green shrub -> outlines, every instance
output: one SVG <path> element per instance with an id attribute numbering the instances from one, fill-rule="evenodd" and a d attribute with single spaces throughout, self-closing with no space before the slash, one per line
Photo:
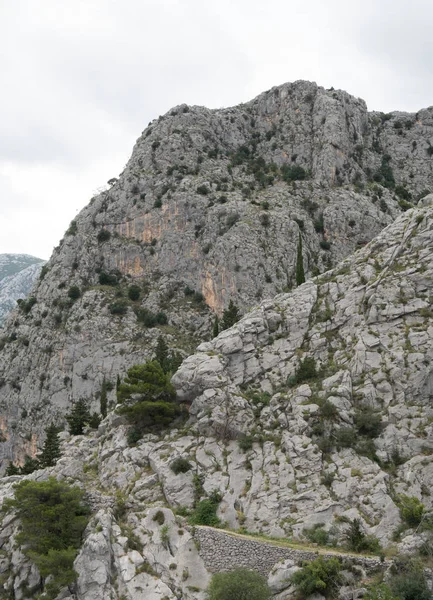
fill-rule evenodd
<path id="1" fill-rule="evenodd" d="M 66 230 L 66 235 L 72 235 L 72 236 L 76 235 L 76 234 L 78 230 L 77 224 L 75 220 L 72 220 L 67 231 Z"/>
<path id="2" fill-rule="evenodd" d="M 307 174 L 306 170 L 302 167 L 298 165 L 283 165 L 280 170 L 281 171 L 282 179 L 286 182 L 290 182 L 299 180 L 303 180 L 307 178 Z"/>
<path id="3" fill-rule="evenodd" d="M 192 469 L 191 465 L 188 460 L 182 457 L 178 457 L 170 464 L 170 468 L 174 474 L 185 473 Z"/>
<path id="4" fill-rule="evenodd" d="M 267 600 L 272 596 L 266 580 L 260 573 L 244 568 L 239 568 L 232 571 L 217 573 L 213 575 L 208 588 L 208 600 Z"/>
<path id="5" fill-rule="evenodd" d="M 312 561 L 304 563 L 302 569 L 294 573 L 291 578 L 291 582 L 295 585 L 300 593 L 305 597 L 317 593 L 327 595 L 335 591 L 341 582 L 341 562 L 336 558 L 325 559 L 320 557 Z"/>
<path id="6" fill-rule="evenodd" d="M 374 536 L 369 536 L 364 533 L 361 526 L 361 521 L 358 519 L 353 519 L 350 523 L 348 529 L 345 534 L 346 539 L 348 543 L 348 549 L 357 552 L 363 552 L 380 553 L 381 550 L 379 542 Z"/>
<path id="7" fill-rule="evenodd" d="M 114 272 L 110 273 L 107 273 L 103 271 L 102 270 L 99 274 L 99 279 L 98 277 L 99 284 L 103 285 L 114 286 L 118 285 L 118 281 L 119 279 L 118 274 Z"/>
<path id="8" fill-rule="evenodd" d="M 303 532 L 307 539 L 311 542 L 317 544 L 321 546 L 325 546 L 329 545 L 329 541 L 330 537 L 329 532 L 324 529 L 322 524 L 317 524 L 309 529 L 304 529 Z"/>
<path id="9" fill-rule="evenodd" d="M 364 408 L 356 413 L 354 421 L 358 434 L 372 439 L 378 437 L 380 434 L 382 429 L 381 416 L 369 408 Z"/>
<path id="10" fill-rule="evenodd" d="M 316 368 L 316 363 L 314 357 L 307 357 L 299 362 L 300 364 L 296 372 L 296 381 L 298 384 L 317 378 L 318 374 Z"/>
<path id="11" fill-rule="evenodd" d="M 154 327 L 158 325 L 162 325 L 167 324 L 168 320 L 166 313 L 161 311 L 156 314 L 145 308 L 141 308 L 136 311 L 137 320 L 141 323 L 146 327 L 150 328 Z"/>
<path id="12" fill-rule="evenodd" d="M 37 566 L 41 575 L 44 579 L 51 575 L 52 579 L 45 589 L 48 593 L 45 597 L 53 600 L 58 594 L 61 587 L 73 583 L 77 576 L 73 568 L 73 563 L 82 540 L 82 535 L 87 524 L 88 520 L 89 509 L 83 504 L 83 492 L 77 487 L 72 487 L 51 477 L 46 481 L 41 482 L 27 481 L 20 482 L 15 488 L 14 499 L 7 499 L 4 503 L 4 509 L 15 509 L 18 517 L 21 522 L 21 530 L 16 537 L 16 541 L 23 551 Z"/>
<path id="13" fill-rule="evenodd" d="M 106 230 L 107 229 L 103 229 L 98 233 L 97 238 L 98 242 L 101 243 L 108 241 L 110 239 L 111 235 L 110 231 Z"/>
<path id="14" fill-rule="evenodd" d="M 140 287 L 137 285 L 131 285 L 128 289 L 128 298 L 132 301 L 137 301 L 140 299 L 141 291 Z"/>
<path id="15" fill-rule="evenodd" d="M 153 518 L 153 521 L 158 523 L 161 527 L 165 522 L 165 516 L 163 511 L 162 510 L 158 510 L 155 514 Z"/>
<path id="16" fill-rule="evenodd" d="M 421 522 L 423 518 L 425 508 L 418 498 L 414 497 L 410 497 L 406 495 L 401 495 L 398 501 L 401 519 L 405 522 L 411 527 L 417 527 Z"/>
<path id="17" fill-rule="evenodd" d="M 215 527 L 219 527 L 221 524 L 220 520 L 217 516 L 217 512 L 218 506 L 221 500 L 221 495 L 217 492 L 213 492 L 210 497 L 199 501 L 189 519 L 190 523 L 193 525 L 202 525 Z"/>
<path id="18" fill-rule="evenodd" d="M 414 571 L 393 576 L 390 582 L 391 590 L 398 600 L 431 600 L 431 594 L 423 571 L 420 569 Z"/>
<path id="19" fill-rule="evenodd" d="M 331 246 L 331 243 L 329 241 L 325 240 L 321 240 L 320 242 L 320 246 L 322 249 L 327 251 L 330 250 Z"/>
<path id="20" fill-rule="evenodd" d="M 36 297 L 32 296 L 30 296 L 27 300 L 19 299 L 18 298 L 17 303 L 20 309 L 24 314 L 28 314 L 36 303 L 37 303 L 37 301 Z"/>
<path id="21" fill-rule="evenodd" d="M 244 452 L 245 452 L 251 449 L 253 445 L 254 441 L 254 440 L 253 436 L 249 435 L 244 435 L 238 439 L 238 445 L 240 449 Z"/>
<path id="22" fill-rule="evenodd" d="M 382 584 L 373 585 L 373 586 L 369 588 L 365 596 L 364 595 L 364 600 L 400 600 L 394 594 L 390 588 L 387 584 L 382 583 Z"/>
<path id="23" fill-rule="evenodd" d="M 203 195 L 208 195 L 209 193 L 209 189 L 204 185 L 199 185 L 196 190 L 198 194 Z"/>
<path id="24" fill-rule="evenodd" d="M 123 315 L 127 313 L 128 305 L 126 301 L 124 300 L 117 300 L 109 306 L 110 313 L 114 315 Z"/>
<path id="25" fill-rule="evenodd" d="M 79 299 L 81 295 L 81 292 L 79 287 L 75 285 L 73 286 L 71 286 L 68 291 L 68 297 L 73 301 L 75 301 Z"/>

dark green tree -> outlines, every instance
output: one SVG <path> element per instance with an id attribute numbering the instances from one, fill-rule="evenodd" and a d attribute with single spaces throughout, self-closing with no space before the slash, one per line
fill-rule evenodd
<path id="1" fill-rule="evenodd" d="M 27 456 L 26 455 L 24 464 L 19 470 L 19 474 L 25 475 L 33 473 L 36 470 L 40 468 L 40 466 L 39 462 L 37 458 L 33 458 L 29 456 Z"/>
<path id="2" fill-rule="evenodd" d="M 219 321 L 218 316 L 216 316 L 214 321 L 213 326 L 212 337 L 214 338 L 218 336 L 219 332 Z"/>
<path id="3" fill-rule="evenodd" d="M 73 487 L 52 477 L 43 482 L 25 481 L 20 482 L 15 488 L 14 498 L 6 500 L 3 505 L 4 510 L 15 509 L 20 520 L 22 529 L 16 537 L 17 544 L 21 546 L 23 551 L 37 566 L 42 577 L 53 576 L 47 587 L 48 594 L 44 597 L 51 599 L 58 595 L 59 590 L 62 586 L 71 584 L 76 578 L 76 574 L 73 569 L 73 564 L 77 551 L 81 544 L 82 534 L 88 522 L 89 509 L 83 504 L 83 492 L 77 487 Z"/>
<path id="4" fill-rule="evenodd" d="M 38 457 L 39 463 L 42 468 L 46 467 L 50 467 L 54 466 L 61 455 L 60 442 L 57 429 L 55 425 L 51 424 L 45 431 L 46 436 L 43 448 L 41 453 Z"/>
<path id="5" fill-rule="evenodd" d="M 159 363 L 165 373 L 170 372 L 170 366 L 168 347 L 163 337 L 159 335 L 155 352 L 155 358 Z"/>
<path id="6" fill-rule="evenodd" d="M 151 361 L 141 365 L 136 365 L 130 368 L 124 382 L 119 387 L 117 394 L 118 400 L 125 404 L 117 411 L 127 416 L 135 431 L 135 438 L 140 434 L 150 431 L 157 431 L 167 427 L 180 412 L 179 406 L 175 402 L 175 391 L 169 380 L 168 376 L 163 370 L 158 361 Z"/>
<path id="7" fill-rule="evenodd" d="M 300 570 L 294 573 L 291 578 L 291 582 L 295 584 L 302 596 L 305 597 L 318 593 L 327 596 L 335 590 L 341 582 L 341 562 L 336 558 L 324 559 L 322 556 L 312 561 L 305 562 Z"/>
<path id="8" fill-rule="evenodd" d="M 302 237 L 300 233 L 299 234 L 298 245 L 297 250 L 296 273 L 296 283 L 298 286 L 305 282 L 305 276 L 303 260 L 303 254 Z"/>
<path id="9" fill-rule="evenodd" d="M 224 310 L 220 325 L 220 329 L 221 331 L 229 328 L 233 326 L 240 319 L 240 315 L 239 308 L 234 304 L 232 300 L 230 300 L 228 308 Z"/>
<path id="10" fill-rule="evenodd" d="M 6 476 L 18 475 L 19 473 L 19 468 L 12 462 L 10 462 L 6 470 Z"/>
<path id="11" fill-rule="evenodd" d="M 107 398 L 107 383 L 105 378 L 104 376 L 103 381 L 101 386 L 100 401 L 100 411 L 103 419 L 107 416 L 107 409 L 108 405 Z"/>
<path id="12" fill-rule="evenodd" d="M 271 596 L 271 592 L 264 577 L 260 573 L 244 568 L 238 568 L 229 572 L 223 572 L 214 574 L 209 585 L 208 592 L 208 600 L 268 600 Z"/>
<path id="13" fill-rule="evenodd" d="M 85 426 L 89 424 L 91 417 L 87 403 L 84 399 L 79 399 L 73 407 L 70 413 L 66 415 L 66 419 L 69 425 L 69 430 L 72 435 L 81 435 Z"/>

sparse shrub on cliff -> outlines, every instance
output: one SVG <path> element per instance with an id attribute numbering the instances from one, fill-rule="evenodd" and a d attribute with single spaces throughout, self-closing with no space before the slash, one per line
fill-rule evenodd
<path id="1" fill-rule="evenodd" d="M 208 588 L 208 600 L 268 600 L 271 596 L 271 592 L 267 584 L 265 577 L 259 573 L 245 568 L 238 568 L 232 571 L 217 573 L 213 575 Z"/>
<path id="2" fill-rule="evenodd" d="M 128 289 L 128 298 L 132 301 L 136 301 L 140 300 L 141 290 L 139 286 L 134 284 L 135 285 L 131 285 Z"/>
<path id="3" fill-rule="evenodd" d="M 80 288 L 78 286 L 74 285 L 75 286 L 71 286 L 68 291 L 68 297 L 74 302 L 80 298 L 81 294 Z"/>
<path id="4" fill-rule="evenodd" d="M 161 311 L 156 314 L 145 308 L 143 308 L 136 311 L 137 320 L 145 326 L 149 328 L 156 327 L 154 326 L 167 324 L 168 320 L 166 313 Z"/>
<path id="5" fill-rule="evenodd" d="M 400 515 L 403 521 L 404 521 L 411 527 L 417 527 L 421 522 L 423 518 L 424 514 L 425 507 L 418 498 L 405 495 L 400 495 L 398 504 L 400 511 Z"/>
<path id="6" fill-rule="evenodd" d="M 78 230 L 77 224 L 75 220 L 72 220 L 67 231 L 66 230 L 66 235 L 72 235 L 72 236 L 76 234 Z"/>
<path id="7" fill-rule="evenodd" d="M 100 284 L 102 285 L 115 286 L 118 284 L 119 280 L 119 273 L 115 272 L 108 273 L 104 271 L 100 271 L 98 279 Z"/>
<path id="8" fill-rule="evenodd" d="M 124 300 L 119 300 L 109 305 L 109 309 L 111 314 L 116 315 L 123 315 L 127 313 L 128 305 L 126 301 Z"/>
<path id="9" fill-rule="evenodd" d="M 109 240 L 111 236 L 111 232 L 105 229 L 101 229 L 103 230 L 100 230 L 97 236 L 97 239 L 99 243 L 102 243 Z"/>
<path id="10" fill-rule="evenodd" d="M 303 261 L 303 253 L 302 238 L 299 232 L 297 252 L 296 271 L 296 283 L 298 286 L 305 282 L 305 275 Z"/>
<path id="11" fill-rule="evenodd" d="M 317 372 L 315 359 L 312 357 L 306 357 L 305 359 L 301 360 L 295 376 L 296 378 L 296 383 L 298 384 L 317 378 L 318 374 Z"/>
<path id="12" fill-rule="evenodd" d="M 297 588 L 300 593 L 302 598 L 318 593 L 326 596 L 336 590 L 341 582 L 341 564 L 338 558 L 325 559 L 320 557 L 315 560 L 303 563 L 303 567 L 292 575 L 291 581 Z"/>
<path id="13" fill-rule="evenodd" d="M 182 457 L 178 457 L 170 464 L 170 468 L 174 474 L 186 473 L 187 472 L 192 469 L 191 465 L 188 460 Z"/>
<path id="14" fill-rule="evenodd" d="M 197 503 L 189 519 L 190 523 L 193 525 L 201 525 L 215 527 L 220 527 L 221 522 L 217 515 L 218 506 L 222 498 L 218 491 L 213 491 L 209 497 L 204 499 Z"/>

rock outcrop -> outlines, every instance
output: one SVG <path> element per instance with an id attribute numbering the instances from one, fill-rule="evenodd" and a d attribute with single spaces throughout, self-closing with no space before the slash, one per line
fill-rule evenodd
<path id="1" fill-rule="evenodd" d="M 35 305 L 24 304 L 8 321 L 0 345 L 0 412 L 5 440 L 0 455 L 8 459 L 34 453 L 42 435 L 41 425 L 49 418 L 61 423 L 66 410 L 79 398 L 87 398 L 96 411 L 103 378 L 113 383 L 130 365 L 152 357 L 158 334 L 185 356 L 210 335 L 212 320 L 233 300 L 244 312 L 260 301 L 296 286 L 296 263 L 300 255 L 307 277 L 324 271 L 372 239 L 401 212 L 431 187 L 433 123 L 433 109 L 425 109 L 414 115 L 368 113 L 364 102 L 340 91 L 322 89 L 315 84 L 301 81 L 271 89 L 245 105 L 216 111 L 182 104 L 151 123 L 138 140 L 125 170 L 78 215 L 44 269 L 34 291 Z M 150 312 L 169 324 L 155 329 L 145 327 Z M 128 290 L 132 284 L 140 286 L 139 300 L 129 300 Z"/>

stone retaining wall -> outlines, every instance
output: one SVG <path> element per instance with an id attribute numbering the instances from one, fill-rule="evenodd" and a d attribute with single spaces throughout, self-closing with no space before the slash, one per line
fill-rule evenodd
<path id="1" fill-rule="evenodd" d="M 212 573 L 230 570 L 237 567 L 247 567 L 261 572 L 264 576 L 268 576 L 274 565 L 282 560 L 293 559 L 296 563 L 305 560 L 313 560 L 318 557 L 318 552 L 314 552 L 276 546 L 272 544 L 231 535 L 222 531 L 206 527 L 195 527 L 194 536 L 199 545 L 199 553 L 204 562 L 207 569 Z M 382 563 L 379 558 L 370 558 L 353 555 L 344 555 L 343 558 L 351 564 L 361 566 L 368 574 L 386 567 L 388 563 Z M 335 554 L 319 553 L 326 558 L 336 557 Z"/>

